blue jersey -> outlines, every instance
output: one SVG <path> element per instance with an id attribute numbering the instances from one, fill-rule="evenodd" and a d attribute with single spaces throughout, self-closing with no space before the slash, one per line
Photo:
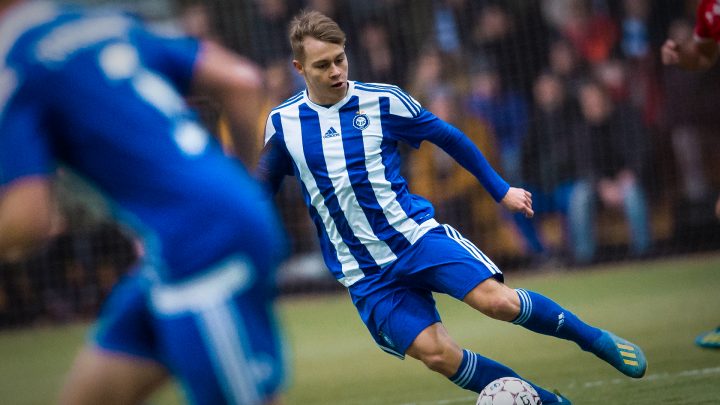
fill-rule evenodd
<path id="1" fill-rule="evenodd" d="M 85 177 L 119 206 L 142 236 L 155 271 L 163 281 L 178 280 L 209 266 L 243 248 L 267 252 L 268 260 L 276 260 L 283 240 L 276 220 L 262 190 L 250 178 L 240 164 L 226 157 L 214 138 L 207 133 L 187 106 L 182 96 L 189 88 L 200 45 L 191 38 L 169 38 L 152 33 L 131 16 L 119 12 L 75 10 L 43 2 L 27 2 L 14 7 L 2 16 L 0 36 L 0 187 L 21 177 L 51 173 L 60 164 L 66 165 Z M 261 246 L 247 229 L 273 233 L 269 239 L 279 241 L 273 246 Z"/>
<path id="2" fill-rule="evenodd" d="M 367 275 L 379 272 L 397 259 L 400 254 L 415 243 L 427 232 L 437 226 L 432 205 L 425 199 L 410 192 L 406 181 L 401 175 L 398 142 L 403 141 L 417 148 L 424 139 L 440 146 L 475 175 L 498 201 L 504 196 L 509 187 L 489 165 L 478 149 L 459 130 L 440 120 L 396 86 L 350 82 L 346 97 L 335 105 L 327 107 L 314 104 L 304 90 L 271 111 L 266 124 L 265 151 L 260 163 L 259 175 L 275 189 L 283 176 L 293 174 L 300 180 L 306 204 L 320 235 L 322 252 L 328 268 L 343 285 L 350 286 Z"/>

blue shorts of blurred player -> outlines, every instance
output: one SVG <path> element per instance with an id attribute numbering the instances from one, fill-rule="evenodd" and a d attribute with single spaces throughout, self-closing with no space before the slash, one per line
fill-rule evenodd
<path id="1" fill-rule="evenodd" d="M 126 276 L 115 288 L 105 304 L 93 336 L 96 346 L 105 354 L 144 359 L 161 364 L 177 378 L 190 402 L 194 404 L 258 404 L 268 402 L 281 388 L 285 376 L 280 337 L 273 314 L 271 298 L 261 284 L 266 281 L 256 279 L 252 263 L 241 256 L 228 259 L 192 278 L 175 284 L 165 284 L 153 281 L 140 269 Z"/>

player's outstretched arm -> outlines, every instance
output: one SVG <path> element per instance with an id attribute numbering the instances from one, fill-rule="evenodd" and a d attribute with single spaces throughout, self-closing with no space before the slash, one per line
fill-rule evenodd
<path id="1" fill-rule="evenodd" d="M 534 212 L 532 208 L 532 194 L 526 190 L 522 189 L 523 188 L 510 187 L 506 194 L 500 202 L 505 208 L 512 212 L 518 212 L 524 214 L 528 218 L 534 217 Z"/>
<path id="2" fill-rule="evenodd" d="M 239 158 L 249 166 L 253 166 L 260 149 L 260 134 L 256 133 L 257 123 L 262 112 L 263 100 L 263 81 L 261 71 L 257 64 L 211 41 L 205 41 L 202 45 L 202 49 L 195 68 L 193 79 L 193 93 L 206 96 L 221 104 L 224 114 L 229 120 L 233 133 L 240 136 L 234 137 L 235 148 Z"/>
<path id="3" fill-rule="evenodd" d="M 48 238 L 52 228 L 52 221 L 54 209 L 52 202 L 50 181 L 44 177 L 26 177 L 14 181 L 0 189 L 0 259 L 11 261 L 19 259 L 36 247 L 38 243 Z"/>

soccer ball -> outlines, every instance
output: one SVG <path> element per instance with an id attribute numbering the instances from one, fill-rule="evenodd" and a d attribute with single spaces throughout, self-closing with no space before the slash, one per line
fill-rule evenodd
<path id="1" fill-rule="evenodd" d="M 518 378 L 510 377 L 503 377 L 490 382 L 481 392 L 477 400 L 476 405 L 541 405 L 542 403 L 536 390 L 528 383 Z"/>

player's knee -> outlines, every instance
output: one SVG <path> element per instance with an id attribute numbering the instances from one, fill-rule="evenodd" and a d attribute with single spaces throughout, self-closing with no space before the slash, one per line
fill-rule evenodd
<path id="1" fill-rule="evenodd" d="M 462 359 L 462 350 L 451 340 L 444 340 L 440 339 L 429 344 L 426 342 L 420 346 L 415 345 L 409 354 L 419 360 L 429 369 L 449 377 L 455 373 Z"/>
<path id="2" fill-rule="evenodd" d="M 513 319 L 518 315 L 520 307 L 519 299 L 516 292 L 512 289 L 501 283 L 491 279 L 477 286 L 465 299 L 465 302 L 489 317 L 500 320 L 509 321 Z"/>
<path id="3" fill-rule="evenodd" d="M 452 375 L 456 368 L 452 361 L 453 357 L 451 351 L 443 347 L 438 347 L 434 350 L 430 351 L 421 354 L 420 359 L 427 368 L 433 371 L 446 375 Z"/>
<path id="4" fill-rule="evenodd" d="M 505 321 L 512 321 L 518 314 L 520 309 L 519 305 L 519 301 L 515 292 L 509 288 L 505 288 L 496 291 L 487 298 L 484 313 L 492 318 Z"/>

